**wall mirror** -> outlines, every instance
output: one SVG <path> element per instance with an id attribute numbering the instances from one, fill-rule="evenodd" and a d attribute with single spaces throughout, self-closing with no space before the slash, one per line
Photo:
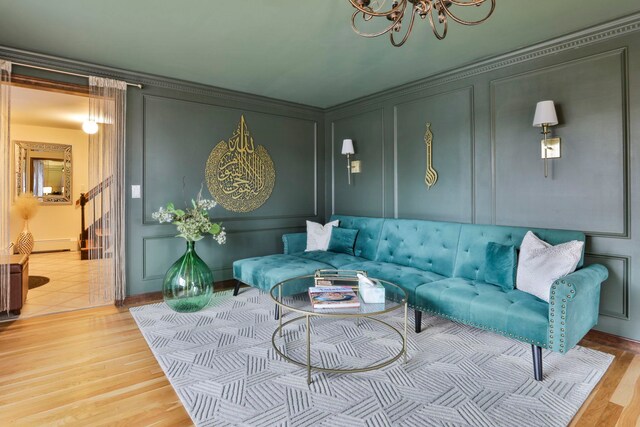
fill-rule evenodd
<path id="1" fill-rule="evenodd" d="M 21 141 L 15 141 L 15 150 L 16 197 L 25 192 L 32 192 L 44 204 L 58 205 L 63 204 L 72 204 L 72 145 Z"/>

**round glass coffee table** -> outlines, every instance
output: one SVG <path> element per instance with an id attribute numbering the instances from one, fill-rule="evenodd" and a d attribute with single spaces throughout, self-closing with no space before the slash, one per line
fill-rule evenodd
<path id="1" fill-rule="evenodd" d="M 314 309 L 308 295 L 309 288 L 317 285 L 322 286 L 332 285 L 341 286 L 351 286 L 354 292 L 358 295 L 358 282 L 354 271 L 328 270 L 319 270 L 316 274 L 296 277 L 278 283 L 270 290 L 270 295 L 279 308 L 279 324 L 272 336 L 272 344 L 274 349 L 282 358 L 307 370 L 307 383 L 311 384 L 311 370 L 334 373 L 353 373 L 370 371 L 382 368 L 394 362 L 403 356 L 406 363 L 407 355 L 407 293 L 397 285 L 387 281 L 371 278 L 383 286 L 385 290 L 385 299 L 383 303 L 365 303 L 360 296 L 360 306 L 356 308 Z M 392 336 L 397 336 L 401 343 L 400 351 L 383 360 L 377 360 L 374 364 L 356 368 L 332 368 L 311 364 L 311 318 L 353 319 L 357 326 L 360 327 L 360 320 L 365 318 L 374 322 L 391 331 Z M 306 360 L 288 355 L 280 349 L 277 340 L 284 340 L 284 346 L 287 346 L 287 332 L 285 327 L 296 322 L 306 322 Z M 397 310 L 403 310 L 404 321 L 402 330 L 394 325 L 379 318 L 382 315 Z M 283 320 L 283 316 L 288 312 L 299 314 L 299 316 Z M 297 340 L 300 334 L 294 333 L 292 338 Z"/>

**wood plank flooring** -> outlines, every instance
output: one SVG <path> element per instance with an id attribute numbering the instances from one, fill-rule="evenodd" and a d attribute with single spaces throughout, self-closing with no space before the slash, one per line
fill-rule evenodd
<path id="1" fill-rule="evenodd" d="M 0 425 L 33 426 L 73 425 L 84 426 L 174 426 L 191 425 L 190 419 L 148 347 L 127 308 L 103 307 L 21 320 L 0 324 Z M 585 340 L 583 345 L 613 354 L 616 358 L 606 375 L 595 389 L 571 425 L 576 426 L 640 426 L 640 355 L 630 351 Z"/>
<path id="2" fill-rule="evenodd" d="M 22 320 L 0 326 L 0 425 L 46 426 L 57 425 L 164 425 L 168 426 L 191 425 L 190 419 L 148 347 L 127 309 L 105 307 Z"/>

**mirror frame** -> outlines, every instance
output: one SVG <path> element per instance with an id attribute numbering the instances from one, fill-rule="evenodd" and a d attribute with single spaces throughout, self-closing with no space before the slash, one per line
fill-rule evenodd
<path id="1" fill-rule="evenodd" d="M 23 188 L 23 182 L 22 175 L 27 172 L 23 168 L 23 161 L 26 157 L 26 152 L 61 152 L 65 171 L 64 176 L 64 193 L 61 195 L 49 195 L 37 197 L 41 204 L 50 205 L 57 205 L 72 204 L 72 145 L 49 143 L 22 141 L 14 141 L 15 153 L 15 191 L 16 197 L 25 192 L 29 192 L 31 190 Z M 31 177 L 26 181 L 30 182 Z"/>

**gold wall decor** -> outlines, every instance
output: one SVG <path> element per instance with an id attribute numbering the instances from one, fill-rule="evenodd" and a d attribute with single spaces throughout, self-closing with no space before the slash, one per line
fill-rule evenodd
<path id="1" fill-rule="evenodd" d="M 426 123 L 426 130 L 425 134 L 424 141 L 426 145 L 426 164 L 425 183 L 429 189 L 434 185 L 435 185 L 438 179 L 438 175 L 437 171 L 433 167 L 433 158 L 432 151 L 433 135 L 431 131 L 431 123 Z"/>
<path id="2" fill-rule="evenodd" d="M 266 149 L 262 146 L 255 146 L 253 138 L 248 129 L 244 116 L 242 115 L 236 130 L 228 141 L 221 140 L 212 150 L 208 159 L 205 172 L 208 188 L 216 201 L 226 209 L 235 212 L 250 212 L 264 204 L 271 194 L 275 183 L 275 170 L 273 162 Z"/>

